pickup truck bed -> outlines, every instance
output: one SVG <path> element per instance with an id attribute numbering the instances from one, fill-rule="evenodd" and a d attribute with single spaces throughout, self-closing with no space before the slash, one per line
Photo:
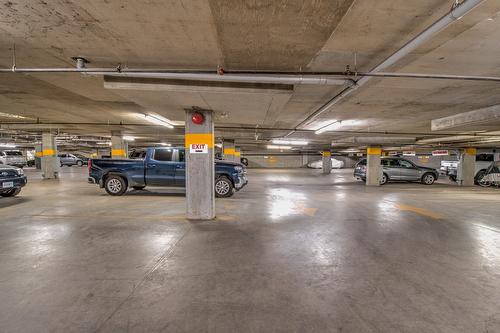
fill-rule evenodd
<path id="1" fill-rule="evenodd" d="M 147 186 L 178 187 L 185 187 L 185 173 L 184 148 L 148 148 L 143 159 L 93 159 L 89 161 L 89 182 L 100 185 L 109 195 L 123 195 L 129 187 L 138 190 L 142 189 Z M 222 161 L 215 161 L 215 194 L 219 197 L 227 197 L 232 196 L 234 192 L 239 190 L 247 184 L 246 173 L 246 169 L 244 165 L 237 163 Z"/>

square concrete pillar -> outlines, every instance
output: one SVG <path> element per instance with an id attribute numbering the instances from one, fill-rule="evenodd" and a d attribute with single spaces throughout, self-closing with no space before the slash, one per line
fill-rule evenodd
<path id="1" fill-rule="evenodd" d="M 214 128 L 212 111 L 186 110 L 185 138 L 186 174 L 186 214 L 188 219 L 197 220 L 210 220 L 215 218 L 215 194 L 214 189 L 215 175 L 214 146 Z M 193 123 L 192 116 L 195 112 L 203 115 L 204 121 L 200 124 Z"/>
<path id="2" fill-rule="evenodd" d="M 43 152 L 42 143 L 38 143 L 40 144 L 35 144 L 35 168 L 39 170 L 41 170 L 41 161 L 43 156 Z"/>
<path id="3" fill-rule="evenodd" d="M 231 162 L 235 161 L 235 144 L 234 140 L 228 140 L 224 139 L 223 144 L 223 159 L 227 161 L 231 161 Z"/>
<path id="4" fill-rule="evenodd" d="M 234 161 L 238 163 L 241 163 L 241 150 L 239 148 L 235 148 Z"/>
<path id="5" fill-rule="evenodd" d="M 123 138 L 121 133 L 119 132 L 112 132 L 111 139 L 111 155 L 112 159 L 119 159 L 128 158 L 128 144 Z"/>
<path id="6" fill-rule="evenodd" d="M 322 154 L 322 170 L 323 174 L 330 174 L 332 169 L 331 154 L 331 152 L 329 151 L 323 151 Z"/>
<path id="7" fill-rule="evenodd" d="M 366 186 L 380 186 L 381 176 L 382 178 L 381 156 L 382 152 L 381 148 L 371 147 L 367 149 L 367 155 L 366 178 Z"/>
<path id="8" fill-rule="evenodd" d="M 458 169 L 457 174 L 457 183 L 461 186 L 474 186 L 475 171 L 476 163 L 476 156 L 477 152 L 476 148 L 467 148 L 462 152 Z"/>
<path id="9" fill-rule="evenodd" d="M 57 179 L 59 174 L 60 164 L 57 154 L 56 138 L 54 134 L 50 133 L 42 133 L 42 150 L 41 165 L 42 175 L 44 179 Z"/>

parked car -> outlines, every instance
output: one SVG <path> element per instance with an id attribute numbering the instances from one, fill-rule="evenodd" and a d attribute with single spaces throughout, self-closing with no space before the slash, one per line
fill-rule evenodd
<path id="1" fill-rule="evenodd" d="M 440 173 L 444 175 L 448 176 L 451 181 L 456 182 L 457 180 L 457 175 L 458 171 L 459 161 L 451 161 L 447 160 L 441 162 Z M 475 174 L 474 181 L 475 179 L 475 184 L 479 184 L 479 181 L 483 178 L 486 173 L 487 169 L 489 168 L 493 161 L 476 160 L 475 169 Z"/>
<path id="2" fill-rule="evenodd" d="M 416 165 L 412 162 L 403 158 L 397 158 L 390 157 L 386 158 L 381 158 L 382 172 L 382 178 L 380 182 L 382 185 L 387 183 L 389 181 L 419 181 L 427 185 L 433 184 L 439 178 L 439 172 L 435 169 Z M 359 179 L 366 181 L 366 174 L 367 160 L 362 158 L 356 165 L 354 171 L 354 176 Z"/>
<path id="3" fill-rule="evenodd" d="M 331 162 L 333 170 L 334 169 L 340 169 L 344 167 L 344 162 L 342 161 L 337 160 L 333 158 L 331 158 Z M 309 168 L 318 169 L 322 169 L 322 158 L 321 160 L 315 161 L 308 163 L 307 167 Z"/>
<path id="4" fill-rule="evenodd" d="M 21 188 L 25 186 L 27 182 L 27 178 L 24 174 L 24 171 L 20 168 L 15 167 L 6 165 L 0 165 L 0 196 L 5 197 L 12 197 L 20 194 Z"/>
<path id="5" fill-rule="evenodd" d="M 89 158 L 88 157 L 81 154 L 76 153 L 72 154 L 79 159 L 83 161 L 84 165 L 88 165 Z"/>
<path id="6" fill-rule="evenodd" d="M 2 150 L 4 151 L 0 151 L 0 165 L 6 165 L 15 166 L 21 168 L 25 167 L 27 163 L 26 159 L 23 155 L 21 151 L 17 150 Z"/>
<path id="7" fill-rule="evenodd" d="M 81 167 L 82 166 L 85 164 L 84 161 L 73 154 L 69 154 L 63 153 L 62 154 L 58 154 L 58 155 L 60 162 L 60 166 L 71 166 L 76 165 Z"/>
<path id="8" fill-rule="evenodd" d="M 143 152 L 137 151 L 131 154 L 132 159 L 89 159 L 89 182 L 97 184 L 111 195 L 123 195 L 129 187 L 139 191 L 147 186 L 166 186 L 185 187 L 185 148 L 149 148 Z M 217 197 L 231 197 L 235 191 L 239 191 L 247 184 L 246 167 L 239 163 L 215 160 L 215 193 Z"/>

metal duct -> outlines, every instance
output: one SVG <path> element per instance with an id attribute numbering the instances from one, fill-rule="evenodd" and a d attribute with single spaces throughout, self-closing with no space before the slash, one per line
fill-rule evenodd
<path id="1" fill-rule="evenodd" d="M 352 137 L 344 139 L 336 140 L 332 140 L 332 145 L 341 144 L 412 144 L 416 143 L 416 137 L 409 137 L 405 136 L 397 137 L 392 136 L 392 137 L 385 136 L 379 137 L 370 137 L 366 136 L 366 137 L 360 136 L 362 137 Z"/>

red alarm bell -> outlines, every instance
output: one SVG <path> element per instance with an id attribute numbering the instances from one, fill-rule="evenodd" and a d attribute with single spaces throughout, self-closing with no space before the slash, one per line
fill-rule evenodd
<path id="1" fill-rule="evenodd" d="M 194 124 L 200 125 L 204 122 L 204 118 L 203 114 L 196 112 L 192 114 L 191 119 Z"/>

